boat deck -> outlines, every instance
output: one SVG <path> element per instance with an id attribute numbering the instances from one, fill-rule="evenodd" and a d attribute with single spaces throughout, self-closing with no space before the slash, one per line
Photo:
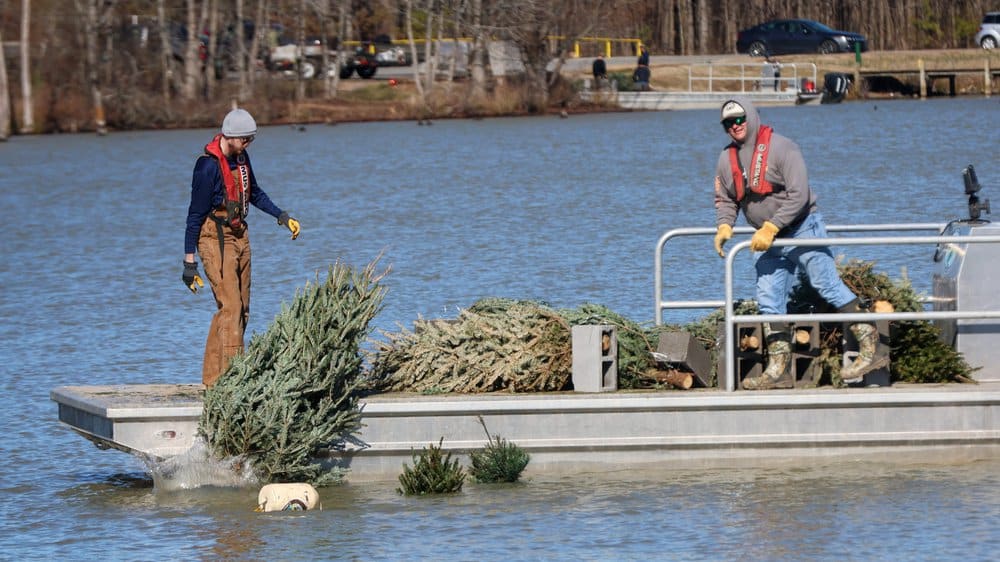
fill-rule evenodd
<path id="1" fill-rule="evenodd" d="M 397 478 L 403 462 L 412 463 L 412 454 L 443 439 L 443 449 L 460 456 L 487 444 L 481 418 L 491 435 L 499 436 L 525 449 L 533 457 L 526 473 L 632 469 L 644 466 L 698 467 L 753 465 L 826 457 L 854 458 L 898 454 L 931 460 L 946 457 L 995 457 L 1000 449 L 1000 383 L 992 381 L 975 384 L 910 385 L 898 384 L 888 387 L 837 389 L 831 387 L 757 392 L 727 392 L 711 389 L 680 391 L 642 391 L 587 394 L 579 393 L 452 395 L 431 396 L 403 394 L 380 395 L 365 398 L 361 434 L 329 459 L 331 463 L 350 469 L 350 480 L 389 480 Z M 180 454 L 192 445 L 201 411 L 201 385 L 59 386 L 50 395 L 59 405 L 59 420 L 103 448 L 161 457 Z"/>

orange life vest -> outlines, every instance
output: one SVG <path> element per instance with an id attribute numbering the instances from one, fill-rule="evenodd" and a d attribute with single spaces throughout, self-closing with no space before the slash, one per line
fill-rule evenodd
<path id="1" fill-rule="evenodd" d="M 225 208 L 227 215 L 224 223 L 234 228 L 240 228 L 243 218 L 247 215 L 251 189 L 249 161 L 245 153 L 241 153 L 236 156 L 237 165 L 235 169 L 230 169 L 229 163 L 221 148 L 220 141 L 223 135 L 218 133 L 205 147 L 205 154 L 214 158 L 218 164 L 225 187 Z"/>
<path id="2" fill-rule="evenodd" d="M 750 173 L 746 180 L 751 191 L 763 195 L 773 193 L 773 185 L 766 178 L 771 136 L 773 131 L 771 127 L 765 125 L 760 127 L 757 137 L 757 143 L 752 156 Z M 745 180 L 743 170 L 739 160 L 738 153 L 739 147 L 733 142 L 729 147 L 730 160 L 736 193 L 737 203 L 745 197 Z"/>

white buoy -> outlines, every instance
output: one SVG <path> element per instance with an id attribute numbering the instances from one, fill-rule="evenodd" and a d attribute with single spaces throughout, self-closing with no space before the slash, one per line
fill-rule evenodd
<path id="1" fill-rule="evenodd" d="M 262 512 L 285 511 L 303 511 L 313 509 L 318 505 L 318 493 L 313 486 L 307 483 L 279 483 L 275 484 L 268 484 L 262 487 L 258 495 L 258 505 L 255 511 Z"/>

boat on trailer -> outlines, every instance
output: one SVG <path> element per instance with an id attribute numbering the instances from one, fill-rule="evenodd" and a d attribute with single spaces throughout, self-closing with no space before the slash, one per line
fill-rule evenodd
<path id="1" fill-rule="evenodd" d="M 665 248 L 670 240 L 683 236 L 712 236 L 715 230 L 704 228 L 676 229 L 662 235 L 655 250 L 656 322 L 661 324 L 663 309 L 725 308 L 725 336 L 718 387 L 675 391 L 617 391 L 616 348 L 601 345 L 612 326 L 593 326 L 589 336 L 573 332 L 573 391 L 531 394 L 436 395 L 387 394 L 364 397 L 361 433 L 322 454 L 322 461 L 348 470 L 351 481 L 394 480 L 405 461 L 430 444 L 442 443 L 443 450 L 461 457 L 488 444 L 483 426 L 532 455 L 525 474 L 628 470 L 646 467 L 695 468 L 750 466 L 887 458 L 937 463 L 996 457 L 1000 448 L 1000 295 L 992 285 L 1000 267 L 1000 228 L 979 217 L 990 205 L 978 199 L 979 184 L 971 165 L 963 172 L 971 217 L 944 224 L 830 225 L 831 238 L 813 241 L 796 239 L 796 245 L 926 244 L 936 246 L 932 311 L 878 314 L 879 322 L 897 320 L 934 320 L 944 336 L 975 367 L 975 384 L 890 384 L 884 373 L 872 372 L 860 386 L 847 388 L 820 387 L 748 392 L 736 390 L 743 370 L 735 336 L 743 326 L 764 321 L 814 322 L 828 316 L 851 322 L 850 315 L 736 315 L 733 309 L 732 280 L 733 256 L 749 248 L 749 240 L 735 240 L 726 261 L 726 299 L 718 301 L 665 301 L 662 292 Z M 161 460 L 182 454 L 193 446 L 198 431 L 204 388 L 201 384 L 147 384 L 99 386 L 60 386 L 51 391 L 60 422 L 98 446 Z M 836 232 L 931 231 L 931 235 L 836 237 Z M 668 360 L 686 360 L 676 349 L 664 349 Z M 741 226 L 735 233 L 748 234 L 752 230 Z"/>

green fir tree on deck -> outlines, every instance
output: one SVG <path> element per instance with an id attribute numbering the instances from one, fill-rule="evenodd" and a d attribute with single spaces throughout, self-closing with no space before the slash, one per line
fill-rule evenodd
<path id="1" fill-rule="evenodd" d="M 377 259 L 360 271 L 340 263 L 330 267 L 326 281 L 307 285 L 289 305 L 285 305 L 264 334 L 254 336 L 245 352 L 235 358 L 217 384 L 206 392 L 200 428 L 213 455 L 220 458 L 240 457 L 248 462 L 262 482 L 307 482 L 319 486 L 340 482 L 343 477 L 341 470 L 318 463 L 315 455 L 357 432 L 361 425 L 361 413 L 358 404 L 358 387 L 363 375 L 362 345 L 370 334 L 369 324 L 381 310 L 386 290 L 379 283 L 388 271 L 376 272 Z"/>

